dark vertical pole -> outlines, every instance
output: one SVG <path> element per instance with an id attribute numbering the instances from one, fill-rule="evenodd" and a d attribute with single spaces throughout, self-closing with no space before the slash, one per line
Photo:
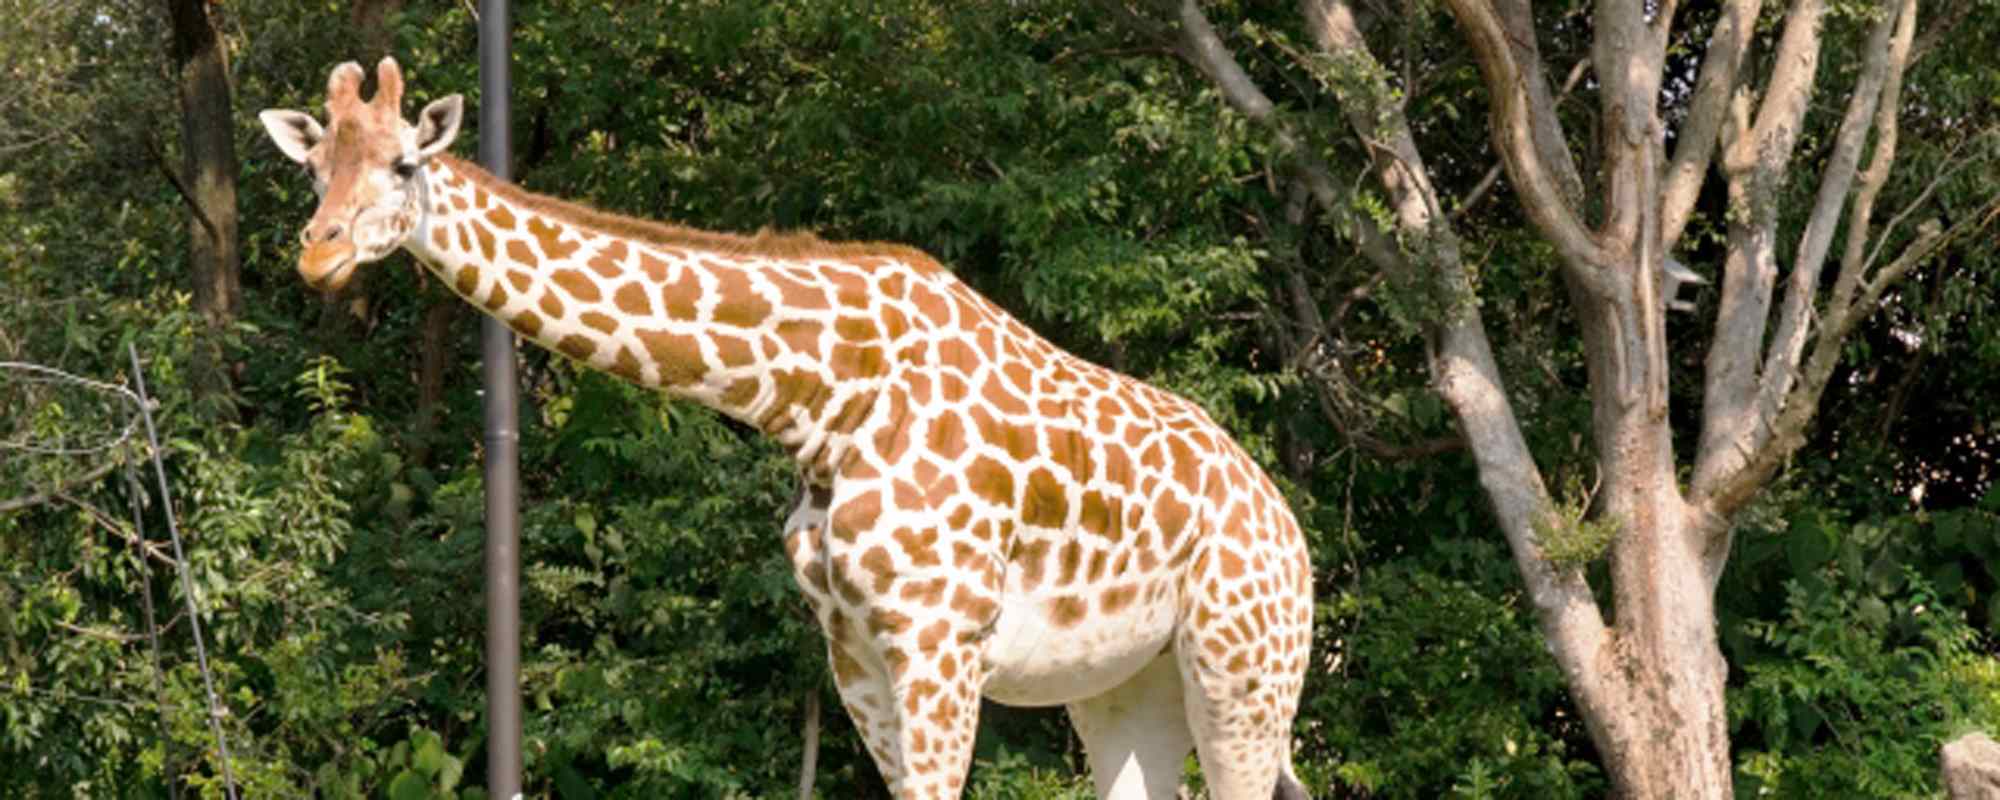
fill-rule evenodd
<path id="1" fill-rule="evenodd" d="M 521 794 L 521 705 L 519 683 L 519 629 L 518 412 L 515 346 L 512 332 L 496 318 L 482 315 L 486 516 L 485 577 L 487 699 L 488 707 L 488 796 L 497 800 L 512 800 Z M 492 175 L 511 181 L 510 90 L 510 24 L 508 0 L 481 0 L 479 7 L 480 111 L 480 161 Z"/>

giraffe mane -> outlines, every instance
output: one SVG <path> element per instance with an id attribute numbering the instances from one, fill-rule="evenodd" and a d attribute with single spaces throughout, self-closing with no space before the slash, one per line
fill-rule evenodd
<path id="1" fill-rule="evenodd" d="M 495 176 L 475 164 L 446 154 L 438 155 L 448 167 L 492 193 L 531 210 L 595 232 L 669 248 L 712 251 L 733 256 L 757 256 L 789 260 L 826 258 L 842 260 L 884 258 L 902 262 L 921 271 L 944 270 L 932 256 L 914 247 L 886 242 L 829 242 L 810 232 L 781 232 L 767 228 L 750 235 L 704 230 L 625 215 L 529 191 Z"/>

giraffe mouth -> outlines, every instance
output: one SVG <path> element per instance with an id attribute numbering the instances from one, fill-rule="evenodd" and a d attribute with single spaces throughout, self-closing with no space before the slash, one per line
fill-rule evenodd
<path id="1" fill-rule="evenodd" d="M 350 280 L 359 261 L 356 249 L 351 242 L 327 242 L 308 246 L 301 255 L 298 267 L 299 272 L 308 285 L 323 291 L 338 291 Z"/>

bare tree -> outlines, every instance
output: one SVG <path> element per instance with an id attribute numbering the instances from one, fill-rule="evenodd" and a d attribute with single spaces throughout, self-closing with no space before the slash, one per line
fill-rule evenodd
<path id="1" fill-rule="evenodd" d="M 1675 0 L 1608 0 L 1591 9 L 1589 59 L 1596 94 L 1594 175 L 1578 169 L 1580 143 L 1560 117 L 1528 0 L 1446 0 L 1479 65 L 1491 113 L 1492 142 L 1523 215 L 1555 252 L 1582 335 L 1592 407 L 1591 440 L 1600 482 L 1587 516 L 1554 500 L 1524 440 L 1487 338 L 1460 246 L 1401 102 L 1348 0 L 1300 0 L 1306 27 L 1329 69 L 1344 126 L 1370 154 L 1369 177 L 1390 206 L 1393 230 L 1356 211 L 1347 181 L 1317 155 L 1241 64 L 1195 0 L 1163 0 L 1144 6 L 1109 0 L 1104 5 L 1202 73 L 1236 111 L 1267 127 L 1318 205 L 1352 231 L 1361 254 L 1379 269 L 1423 286 L 1448 302 L 1428 331 L 1432 385 L 1453 411 L 1536 611 L 1538 622 L 1622 798 L 1729 797 L 1733 789 L 1724 695 L 1727 669 L 1718 639 L 1713 593 L 1730 552 L 1732 521 L 1799 447 L 1847 336 L 1895 281 L 1951 242 L 1989 224 L 2000 209 L 2000 195 L 1948 227 L 1933 221 L 1902 228 L 1923 197 L 1881 225 L 1875 207 L 1895 159 L 1902 84 L 1918 26 L 1916 0 L 1891 0 L 1866 22 L 1855 84 L 1845 97 L 1818 97 L 1845 110 L 1828 151 L 1811 163 L 1795 153 L 1831 36 L 1823 0 L 1799 0 L 1786 12 L 1764 75 L 1750 68 L 1760 0 L 1725 1 L 1709 36 L 1670 151 L 1660 100 L 1677 8 Z M 1666 256 L 1680 243 L 1705 181 L 1720 176 L 1730 202 L 1716 322 L 1702 386 L 1701 431 L 1688 486 L 1682 486 L 1668 409 Z M 1579 559 L 1553 556 L 1588 544 L 1601 535 L 1610 579 L 1610 609 L 1598 604 Z M 1801 231 L 1780 227 L 1779 198 L 1803 181 L 1818 181 Z M 1780 238 L 1799 237 L 1781 271 Z"/>

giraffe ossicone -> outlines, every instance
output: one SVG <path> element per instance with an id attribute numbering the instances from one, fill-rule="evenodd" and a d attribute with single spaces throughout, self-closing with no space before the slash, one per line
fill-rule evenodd
<path id="1" fill-rule="evenodd" d="M 393 59 L 382 60 L 374 97 L 361 100 L 362 67 L 348 62 L 330 73 L 325 126 L 303 111 L 266 110 L 259 116 L 281 152 L 309 169 L 321 202 L 303 231 L 299 272 L 310 285 L 338 289 L 362 266 L 405 248 L 457 294 L 541 346 L 635 383 L 713 407 L 776 438 L 799 463 L 804 486 L 783 531 L 799 585 L 822 627 L 838 692 L 893 794 L 905 798 L 958 796 L 969 765 L 981 696 L 1017 705 L 1067 705 L 1102 798 L 1174 797 L 1186 754 L 1196 751 L 1210 792 L 1220 800 L 1305 796 L 1290 769 L 1290 731 L 1311 647 L 1312 576 L 1303 535 L 1283 498 L 1259 466 L 1195 404 L 1062 352 L 917 250 L 888 244 L 829 244 L 810 236 L 716 234 L 615 215 L 524 191 L 448 154 L 463 112 L 457 95 L 428 104 L 413 125 L 401 116 L 402 74 Z"/>

